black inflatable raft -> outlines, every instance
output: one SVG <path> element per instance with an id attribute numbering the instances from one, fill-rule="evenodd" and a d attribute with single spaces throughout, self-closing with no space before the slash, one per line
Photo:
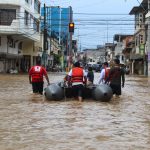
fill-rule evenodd
<path id="1" fill-rule="evenodd" d="M 102 84 L 100 85 L 93 85 L 85 87 L 84 86 L 83 98 L 86 99 L 92 99 L 98 101 L 110 101 L 113 95 L 112 90 L 109 86 L 110 85 Z M 45 88 L 45 93 L 46 99 L 51 100 L 63 100 L 65 98 L 69 98 L 73 97 L 73 92 L 71 87 L 67 87 L 63 82 L 58 82 L 60 83 L 55 83 L 51 84 Z"/>

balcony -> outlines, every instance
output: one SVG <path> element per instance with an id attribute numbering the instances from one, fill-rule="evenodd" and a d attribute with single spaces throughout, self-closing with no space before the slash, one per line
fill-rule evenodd
<path id="1" fill-rule="evenodd" d="M 19 6 L 20 4 L 20 0 L 4 0 L 0 2 L 0 5 L 10 5 Z"/>
<path id="2" fill-rule="evenodd" d="M 40 41 L 40 34 L 34 30 L 33 29 L 32 27 L 26 26 L 25 27 L 24 23 L 19 21 L 20 20 L 14 19 L 11 24 L 12 25 L 0 25 L 0 34 L 6 35 L 10 35 L 16 37 L 14 38 L 18 38 L 18 40 L 23 39 L 37 41 L 37 42 Z"/>
<path id="3" fill-rule="evenodd" d="M 148 18 L 150 17 L 150 12 L 149 10 L 145 17 Z"/>

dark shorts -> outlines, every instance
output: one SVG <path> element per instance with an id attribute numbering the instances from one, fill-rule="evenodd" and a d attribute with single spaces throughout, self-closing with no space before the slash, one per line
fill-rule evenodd
<path id="1" fill-rule="evenodd" d="M 42 96 L 43 92 L 43 82 L 32 82 L 32 85 L 33 93 L 40 93 Z"/>
<path id="2" fill-rule="evenodd" d="M 81 83 L 80 85 L 76 85 L 72 86 L 73 92 L 73 96 L 75 97 L 79 96 L 77 97 L 83 97 L 83 85 Z"/>
<path id="3" fill-rule="evenodd" d="M 113 94 L 120 95 L 121 95 L 121 85 L 119 84 L 110 84 L 111 89 L 112 87 Z"/>

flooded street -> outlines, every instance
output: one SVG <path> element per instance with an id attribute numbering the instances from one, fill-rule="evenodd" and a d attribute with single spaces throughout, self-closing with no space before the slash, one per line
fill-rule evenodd
<path id="1" fill-rule="evenodd" d="M 109 103 L 101 102 L 97 102 L 90 100 L 80 103 L 74 100 L 55 102 L 57 101 L 47 101 L 44 96 L 38 95 L 33 95 L 32 92 L 31 85 L 29 84 L 28 75 L 5 75 L 1 74 L 0 77 L 0 144 L 0 150 L 110 150 L 149 150 L 150 148 L 150 84 L 147 78 L 135 76 L 126 76 L 126 81 L 125 86 L 122 90 L 122 96 L 117 99 L 113 98 Z M 50 82 L 55 82 L 63 80 L 64 75 L 57 73 L 49 74 Z M 97 78 L 99 74 L 95 74 L 96 78 Z"/>

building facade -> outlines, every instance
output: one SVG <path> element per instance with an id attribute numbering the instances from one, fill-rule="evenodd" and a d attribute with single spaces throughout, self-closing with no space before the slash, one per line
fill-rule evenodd
<path id="1" fill-rule="evenodd" d="M 2 1 L 4 0 L 0 0 L 0 72 L 9 72 L 10 69 L 15 69 L 20 72 L 27 72 L 31 66 L 32 65 L 34 64 L 37 56 L 37 53 L 40 49 L 40 44 L 39 47 L 36 43 L 36 42 L 40 42 L 39 26 L 40 20 L 39 22 L 40 14 L 40 1 L 38 0 L 8 0 Z"/>
<path id="2" fill-rule="evenodd" d="M 134 50 L 135 46 L 134 37 L 135 36 L 131 35 L 129 36 L 128 36 L 123 39 L 123 43 L 124 47 L 123 46 L 123 51 L 122 51 L 124 55 L 124 63 L 126 67 L 127 68 L 129 69 L 129 73 L 132 74 L 134 74 L 135 73 L 137 69 L 136 70 L 137 66 L 135 64 L 133 59 L 131 59 L 134 55 L 135 57 Z"/>
<path id="3" fill-rule="evenodd" d="M 69 47 L 72 46 L 72 42 L 71 44 L 72 39 L 72 35 L 70 35 L 68 27 L 70 21 L 71 23 L 73 19 L 73 15 L 72 8 L 70 7 L 66 8 L 62 8 L 58 6 L 47 6 L 45 7 L 46 8 L 42 7 L 41 12 L 41 16 L 44 16 L 44 11 L 46 15 L 46 23 L 45 27 L 47 31 L 47 38 L 54 39 L 58 40 L 59 47 L 61 52 L 61 66 L 64 67 L 64 63 L 63 65 L 62 61 L 67 61 L 67 56 L 69 52 Z M 45 28 L 43 27 L 44 23 L 45 22 L 41 21 L 41 29 Z M 51 47 L 50 50 L 50 54 L 54 53 L 53 52 Z M 51 44 L 52 46 L 52 41 Z"/>
<path id="4" fill-rule="evenodd" d="M 148 69 L 147 54 L 148 56 L 147 47 L 149 42 L 147 41 L 147 37 L 148 35 L 146 31 L 148 27 L 148 26 L 145 25 L 145 17 L 148 9 L 147 0 L 143 0 L 141 4 L 138 6 L 133 7 L 129 14 L 131 15 L 135 15 L 135 27 L 134 38 L 135 46 L 132 52 L 131 59 L 135 65 L 136 68 L 135 73 L 141 75 L 147 75 L 148 73 L 147 67 Z"/>
<path id="5" fill-rule="evenodd" d="M 109 63 L 113 60 L 115 53 L 114 52 L 115 44 L 113 43 L 105 43 L 105 58 L 108 63 Z"/>
<path id="6" fill-rule="evenodd" d="M 101 64 L 105 62 L 106 60 L 105 55 L 106 57 L 106 51 L 104 46 L 102 47 L 100 47 L 96 49 L 84 49 L 83 52 L 84 54 L 82 55 L 86 56 L 86 63 L 97 64 L 97 63 Z"/>
<path id="7" fill-rule="evenodd" d="M 125 46 L 124 39 L 126 38 L 131 36 L 131 35 L 117 34 L 115 34 L 113 39 L 114 41 L 115 46 L 114 51 L 114 57 L 118 58 L 119 59 L 121 64 L 125 64 L 125 56 L 123 52 L 124 49 L 126 45 Z"/>

